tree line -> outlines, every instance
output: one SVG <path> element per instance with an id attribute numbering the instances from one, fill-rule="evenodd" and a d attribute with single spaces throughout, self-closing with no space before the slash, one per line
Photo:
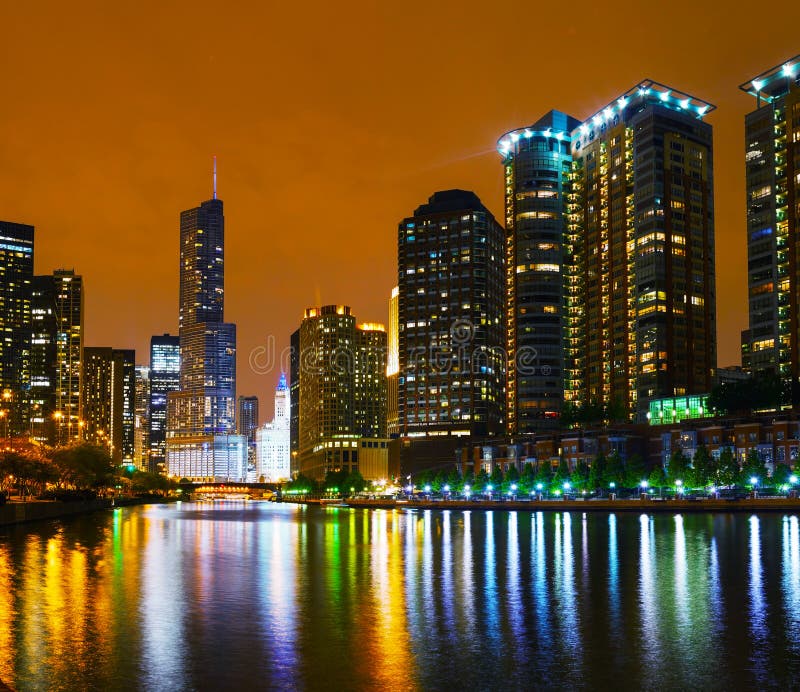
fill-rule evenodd
<path id="1" fill-rule="evenodd" d="M 102 447 L 87 442 L 52 449 L 27 445 L 15 450 L 6 450 L 0 453 L 0 493 L 4 498 L 15 492 L 23 499 L 34 497 L 45 499 L 87 499 L 106 494 L 109 490 L 118 488 L 137 494 L 154 494 L 165 495 L 175 490 L 177 483 L 163 476 L 117 466 L 106 450 Z"/>

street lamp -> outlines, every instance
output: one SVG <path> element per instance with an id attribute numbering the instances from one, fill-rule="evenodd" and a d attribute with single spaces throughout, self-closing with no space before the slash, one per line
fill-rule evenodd
<path id="1" fill-rule="evenodd" d="M 513 483 L 512 483 L 510 487 L 511 492 L 510 493 L 514 499 L 516 498 L 517 484 Z"/>
<path id="2" fill-rule="evenodd" d="M 682 480 L 678 479 L 675 481 L 676 489 L 678 494 L 682 494 L 684 490 L 682 482 Z"/>
<path id="3" fill-rule="evenodd" d="M 493 488 L 494 487 L 490 484 L 486 486 L 486 490 L 490 500 L 491 500 L 492 492 Z"/>
<path id="4" fill-rule="evenodd" d="M 645 495 L 647 495 L 648 482 L 646 480 L 642 480 L 640 483 L 640 496 Z"/>
<path id="5" fill-rule="evenodd" d="M 470 499 L 469 498 L 471 491 L 471 487 L 469 484 L 465 484 L 467 485 L 464 485 L 464 494 L 466 499 Z"/>

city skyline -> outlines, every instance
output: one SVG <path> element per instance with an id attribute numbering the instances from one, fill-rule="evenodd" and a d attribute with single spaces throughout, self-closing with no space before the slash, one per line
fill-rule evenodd
<path id="1" fill-rule="evenodd" d="M 737 89 L 742 82 L 797 53 L 790 24 L 778 27 L 771 46 L 734 54 L 729 46 L 745 40 L 750 28 L 743 19 L 712 16 L 712 10 L 692 8 L 697 20 L 685 37 L 694 44 L 691 61 L 677 58 L 669 41 L 634 59 L 631 44 L 610 45 L 596 60 L 609 76 L 584 81 L 564 78 L 586 63 L 583 51 L 560 53 L 558 71 L 527 73 L 514 48 L 496 57 L 489 49 L 474 57 L 460 50 L 458 67 L 443 50 L 426 59 L 410 57 L 397 41 L 415 8 L 395 26 L 374 11 L 363 18 L 376 31 L 357 48 L 344 45 L 330 52 L 322 14 L 305 30 L 324 47 L 314 62 L 292 65 L 271 86 L 284 97 L 268 115 L 261 114 L 261 99 L 235 92 L 271 54 L 256 51 L 247 40 L 235 46 L 229 19 L 221 18 L 218 33 L 198 57 L 209 73 L 192 76 L 193 64 L 170 59 L 169 28 L 179 19 L 193 26 L 207 15 L 201 3 L 196 19 L 164 9 L 161 29 L 142 30 L 154 53 L 132 64 L 115 29 L 103 39 L 105 69 L 93 69 L 90 47 L 58 58 L 64 63 L 52 70 L 58 39 L 45 46 L 57 28 L 59 12 L 54 10 L 37 33 L 46 66 L 22 61 L 10 85 L 19 107 L 1 116 L 14 136 L 0 183 L 3 218 L 37 228 L 36 275 L 71 266 L 86 282 L 86 345 L 111 343 L 146 354 L 150 335 L 176 331 L 174 261 L 177 245 L 173 232 L 179 211 L 193 201 L 211 197 L 211 154 L 219 155 L 219 189 L 228 209 L 228 320 L 239 324 L 239 395 L 256 394 L 266 402 L 261 419 L 270 418 L 271 395 L 280 367 L 263 376 L 248 368 L 246 355 L 273 334 L 279 351 L 288 345 L 288 335 L 306 307 L 346 302 L 364 319 L 386 322 L 386 299 L 394 283 L 394 231 L 398 220 L 433 191 L 458 187 L 474 191 L 497 218 L 502 217 L 502 182 L 494 144 L 502 133 L 534 120 L 554 105 L 579 118 L 586 117 L 629 85 L 649 77 L 703 96 L 718 107 L 708 120 L 715 130 L 718 325 L 719 365 L 738 363 L 739 330 L 746 328 L 746 237 L 743 116 L 752 109 L 752 98 Z M 434 93 L 453 99 L 470 74 L 486 83 L 487 99 L 467 117 L 453 109 L 415 111 L 414 104 Z M 562 40 L 578 45 L 612 20 L 594 9 L 582 19 L 567 20 L 543 46 L 550 50 Z M 210 77 L 221 79 L 223 98 L 198 117 L 180 102 L 183 93 Z M 108 96 L 106 105 L 64 90 L 53 80 L 65 69 Z M 46 108 L 50 132 L 33 110 L 42 97 L 30 89 L 44 87 L 56 110 Z M 528 92 L 509 93 L 502 68 L 531 83 Z M 324 179 L 330 182 L 324 194 L 300 204 L 300 192 Z M 146 267 L 150 279 L 134 293 L 127 290 L 135 267 Z M 381 69 L 385 96 L 373 100 L 368 86 Z M 634 35 L 657 10 L 647 8 L 629 29 Z M 447 81 L 423 79 L 435 65 L 444 65 Z M 160 56 L 168 62 L 167 79 L 152 76 Z M 478 36 L 480 21 L 459 26 L 469 38 Z M 299 57 L 284 38 L 273 49 Z M 300 162 L 317 146 L 314 170 Z M 130 259 L 121 268 L 109 259 L 115 252 Z M 279 297 L 266 311 L 259 306 L 267 294 Z M 128 98 L 140 88 L 142 100 L 129 109 Z M 356 255 L 341 238 L 360 239 Z M 438 25 L 443 8 L 434 8 L 430 26 Z M 140 19 L 118 9 L 134 29 Z M 375 66 L 361 57 L 377 50 Z M 362 212 L 353 223 L 352 207 L 358 203 Z M 90 20 L 78 33 L 95 31 Z M 321 213 L 328 214 L 330 223 L 317 223 Z M 302 250 L 294 240 L 305 232 Z M 421 91 L 407 98 L 409 85 Z M 114 120 L 103 127 L 95 118 Z M 371 272 L 356 271 L 366 263 Z"/>

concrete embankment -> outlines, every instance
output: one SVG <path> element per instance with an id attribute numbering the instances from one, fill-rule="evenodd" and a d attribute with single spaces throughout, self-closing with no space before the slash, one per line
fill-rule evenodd
<path id="1" fill-rule="evenodd" d="M 659 501 L 650 499 L 611 500 L 505 501 L 464 501 L 454 500 L 428 501 L 424 500 L 407 502 L 385 499 L 352 498 L 342 501 L 346 505 L 353 508 L 386 509 L 413 509 L 499 511 L 567 511 L 586 512 L 590 511 L 611 512 L 666 512 L 670 513 L 683 512 L 769 512 L 774 511 L 800 513 L 800 499 L 792 498 L 761 498 L 733 500 L 717 499 Z"/>
<path id="2" fill-rule="evenodd" d="M 171 498 L 127 498 L 105 499 L 71 502 L 43 501 L 13 502 L 0 506 L 0 527 L 35 521 L 56 519 L 89 513 L 114 507 L 118 507 L 175 501 Z"/>
<path id="3" fill-rule="evenodd" d="M 8 503 L 0 507 L 0 526 L 4 526 L 34 521 L 53 519 L 88 513 L 111 507 L 111 499 L 98 499 L 89 501 L 69 502 L 53 502 L 37 501 Z"/>

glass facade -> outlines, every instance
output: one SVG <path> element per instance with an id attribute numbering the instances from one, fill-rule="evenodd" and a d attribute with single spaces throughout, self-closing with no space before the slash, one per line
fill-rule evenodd
<path id="1" fill-rule="evenodd" d="M 576 336 L 569 331 L 567 316 L 580 309 L 572 294 L 576 289 L 574 273 L 574 240 L 569 231 L 566 214 L 570 187 L 571 157 L 570 133 L 580 122 L 562 112 L 552 111 L 529 127 L 507 133 L 500 140 L 499 150 L 503 159 L 505 183 L 506 244 L 506 327 L 507 373 L 506 408 L 508 433 L 515 434 L 555 426 L 565 398 L 569 400 L 576 398 L 577 373 L 566 371 L 567 364 L 574 362 L 573 351 L 577 347 Z"/>
<path id="2" fill-rule="evenodd" d="M 10 404 L 6 412 L 12 434 L 19 432 L 22 418 L 22 404 L 27 395 L 30 379 L 31 317 L 31 299 L 34 261 L 34 227 L 27 225 L 0 221 L 0 393 L 7 393 Z"/>
<path id="3" fill-rule="evenodd" d="M 697 395 L 685 397 L 676 397 L 661 399 L 654 399 L 649 402 L 649 407 L 647 418 L 650 425 L 659 425 L 676 423 L 686 419 L 695 419 L 704 418 L 710 415 L 707 403 L 708 395 Z"/>
<path id="4" fill-rule="evenodd" d="M 743 84 L 739 87 L 756 98 L 757 108 L 745 117 L 745 147 L 749 310 L 749 332 L 742 345 L 743 359 L 751 373 L 777 375 L 786 382 L 787 404 L 800 402 L 800 347 L 798 340 L 800 333 L 800 268 L 796 255 L 800 217 L 800 91 L 800 56 L 796 56 Z"/>
<path id="5" fill-rule="evenodd" d="M 165 461 L 167 394 L 180 389 L 180 342 L 178 336 L 166 334 L 159 336 L 152 336 L 150 344 L 150 390 L 149 413 L 149 438 L 150 456 L 149 467 L 152 472 L 163 470 Z"/>

